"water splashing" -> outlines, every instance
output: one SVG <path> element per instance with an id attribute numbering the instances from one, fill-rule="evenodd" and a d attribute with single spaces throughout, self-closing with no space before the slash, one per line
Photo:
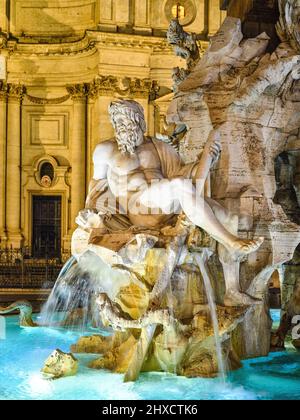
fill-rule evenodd
<path id="1" fill-rule="evenodd" d="M 63 326 L 69 329 L 76 329 L 84 332 L 89 326 L 102 327 L 95 308 L 95 297 L 99 291 L 99 288 L 95 281 L 89 276 L 88 272 L 82 269 L 73 256 L 64 266 L 60 273 L 53 289 L 46 303 L 42 309 L 40 320 L 41 324 L 47 326 Z"/>
<path id="2" fill-rule="evenodd" d="M 218 319 L 214 293 L 207 270 L 205 264 L 209 256 L 209 251 L 205 248 L 200 255 L 200 253 L 195 253 L 195 258 L 199 267 L 203 280 L 205 288 L 212 321 L 213 326 L 217 358 L 220 378 L 224 383 L 226 380 L 226 374 L 225 365 L 223 357 L 222 347 L 220 337 Z"/>

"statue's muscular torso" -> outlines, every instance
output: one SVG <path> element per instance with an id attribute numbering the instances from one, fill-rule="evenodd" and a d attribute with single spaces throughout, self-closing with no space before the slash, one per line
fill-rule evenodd
<path id="1" fill-rule="evenodd" d="M 122 154 L 119 150 L 116 140 L 111 140 L 101 143 L 96 147 L 93 158 L 94 164 L 94 180 L 107 179 L 109 187 L 113 195 L 118 198 L 127 196 L 127 204 L 130 200 L 131 205 L 138 200 L 139 194 L 153 181 L 159 180 L 164 178 L 162 172 L 160 159 L 151 138 L 145 138 L 144 142 L 136 148 L 134 155 Z M 134 225 L 150 226 L 154 227 L 156 224 L 160 224 L 169 219 L 171 215 L 156 215 L 134 214 L 129 210 L 128 217 Z"/>

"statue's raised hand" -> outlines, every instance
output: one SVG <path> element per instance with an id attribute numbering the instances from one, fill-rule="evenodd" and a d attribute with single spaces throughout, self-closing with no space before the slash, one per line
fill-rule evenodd
<path id="1" fill-rule="evenodd" d="M 199 157 L 199 163 L 196 172 L 194 176 L 194 180 L 206 180 L 212 166 L 216 163 L 220 156 L 221 151 L 221 147 L 220 134 L 218 131 L 214 130 L 209 134 L 209 136 L 202 153 Z"/>
<path id="2" fill-rule="evenodd" d="M 91 209 L 85 209 L 81 211 L 80 211 L 76 219 L 76 222 L 78 226 L 85 230 L 97 229 L 102 227 L 102 219 L 98 212 Z"/>
<path id="3" fill-rule="evenodd" d="M 211 165 L 214 165 L 218 160 L 220 156 L 222 148 L 221 143 L 220 134 L 219 132 L 214 130 L 210 134 L 207 142 L 204 149 L 204 154 L 211 159 Z"/>

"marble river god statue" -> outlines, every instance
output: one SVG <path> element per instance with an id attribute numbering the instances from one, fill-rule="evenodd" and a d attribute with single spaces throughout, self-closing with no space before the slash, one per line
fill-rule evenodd
<path id="1" fill-rule="evenodd" d="M 97 299 L 103 323 L 123 332 L 118 334 L 116 343 L 111 337 L 111 349 L 105 357 L 94 363 L 94 367 L 109 367 L 114 370 L 126 372 L 126 380 L 136 379 L 154 342 L 163 343 L 172 340 L 174 348 L 167 360 L 157 360 L 157 356 L 165 359 L 166 355 L 153 355 L 152 363 L 160 371 L 164 364 L 167 370 L 177 369 L 189 343 L 193 328 L 187 321 L 201 316 L 207 324 L 206 328 L 211 328 L 207 319 L 207 308 L 199 295 L 200 272 L 196 252 L 202 253 L 203 261 L 210 256 L 209 248 L 214 245 L 201 243 L 206 236 L 206 242 L 216 241 L 224 258 L 235 266 L 247 255 L 257 251 L 264 239 L 240 239 L 237 235 L 237 217 L 205 194 L 205 185 L 212 167 L 217 161 L 221 152 L 218 130 L 212 130 L 203 151 L 197 161 L 186 165 L 172 146 L 160 140 L 145 136 L 146 127 L 143 108 L 136 101 L 120 100 L 110 104 L 109 111 L 116 138 L 99 144 L 94 153 L 94 175 L 91 181 L 85 209 L 81 211 L 76 220 L 79 227 L 73 235 L 72 250 L 82 268 L 88 271 L 101 284 L 102 290 Z M 228 307 L 246 307 L 260 302 L 241 292 L 237 282 L 227 277 L 225 300 Z M 218 364 L 211 351 L 209 367 L 205 357 L 202 368 L 204 376 L 218 372 Z M 181 289 L 190 288 L 191 299 L 199 299 L 199 305 L 192 305 L 179 296 L 175 297 L 173 288 Z M 245 309 L 229 309 L 227 322 L 237 322 Z M 130 354 L 125 363 L 123 352 Z M 140 331 L 140 337 L 130 331 Z M 80 346 L 74 347 L 73 351 L 80 351 Z M 211 329 L 209 336 L 214 337 Z M 234 352 L 228 348 L 228 354 Z M 84 337 L 81 342 L 84 347 Z"/>
<path id="2" fill-rule="evenodd" d="M 219 204 L 210 198 L 203 196 L 204 187 L 211 168 L 218 160 L 221 150 L 218 132 L 213 130 L 199 159 L 194 163 L 185 165 L 176 151 L 170 145 L 158 140 L 145 137 L 146 125 L 142 107 L 134 101 L 120 100 L 111 104 L 109 110 L 112 123 L 116 133 L 116 138 L 99 144 L 94 153 L 94 176 L 90 184 L 90 190 L 86 203 L 86 209 L 81 212 L 77 219 L 78 225 L 86 231 L 94 228 L 105 229 L 105 220 L 108 216 L 118 222 L 118 217 L 121 213 L 123 224 L 126 217 L 128 225 L 140 228 L 160 229 L 168 224 L 174 216 L 183 212 L 192 224 L 201 228 L 226 248 L 229 254 L 234 255 L 238 258 L 257 250 L 262 243 L 264 239 L 248 240 L 240 239 L 231 232 L 235 222 L 235 217 Z M 117 204 L 111 214 L 110 204 Z M 110 198 L 105 193 L 109 190 Z"/>

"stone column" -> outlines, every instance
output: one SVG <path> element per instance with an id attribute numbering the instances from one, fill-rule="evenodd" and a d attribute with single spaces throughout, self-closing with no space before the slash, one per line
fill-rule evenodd
<path id="1" fill-rule="evenodd" d="M 82 210 L 85 206 L 86 192 L 86 143 L 87 139 L 86 126 L 87 104 L 87 99 L 88 85 L 84 84 L 76 85 L 68 86 L 67 89 L 73 100 L 73 115 L 72 138 L 72 160 L 71 165 L 72 165 L 71 188 L 71 229 L 73 230 L 76 226 L 75 219 L 81 209 Z"/>
<path id="2" fill-rule="evenodd" d="M 88 85 L 87 110 L 87 149 L 86 147 L 87 155 L 86 157 L 87 165 L 86 175 L 87 179 L 87 189 L 88 191 L 88 186 L 93 175 L 93 159 L 92 159 L 95 147 L 100 141 L 99 136 L 99 127 L 97 102 L 101 93 L 101 83 L 97 79 Z M 97 109 L 97 112 L 94 110 Z"/>
<path id="3" fill-rule="evenodd" d="M 87 164 L 86 169 L 86 185 L 87 191 L 91 179 L 93 175 L 93 167 L 92 160 L 94 149 L 94 132 L 93 128 L 94 122 L 94 113 L 95 103 L 97 99 L 98 98 L 92 95 L 89 95 L 87 105 L 87 145 L 86 150 L 87 154 L 86 159 Z"/>
<path id="4" fill-rule="evenodd" d="M 6 127 L 7 105 L 7 85 L 0 82 L 0 242 L 0 246 L 6 246 L 6 228 L 5 211 L 6 189 Z"/>
<path id="5" fill-rule="evenodd" d="M 134 25 L 134 29 L 135 33 L 144 34 L 150 34 L 152 33 L 151 22 L 151 0 L 136 0 L 135 2 Z"/>
<path id="6" fill-rule="evenodd" d="M 6 191 L 6 223 L 8 239 L 6 244 L 15 248 L 19 248 L 22 244 L 21 223 L 21 106 L 25 90 L 24 86 L 10 84 L 8 87 L 7 130 L 7 168 Z"/>
<path id="7" fill-rule="evenodd" d="M 8 25 L 7 8 L 7 4 L 10 3 L 6 0 L 0 0 L 0 24 L 1 30 L 4 32 L 8 32 L 9 30 Z"/>

